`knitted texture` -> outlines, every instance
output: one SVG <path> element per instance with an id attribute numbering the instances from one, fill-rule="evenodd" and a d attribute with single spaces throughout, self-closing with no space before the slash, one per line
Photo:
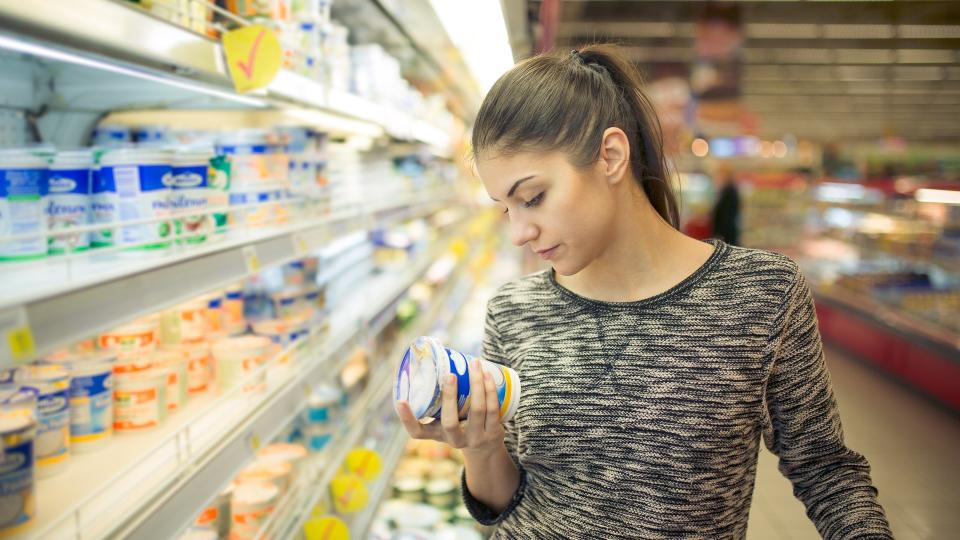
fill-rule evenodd
<path id="1" fill-rule="evenodd" d="M 743 538 L 746 532 L 761 438 L 780 459 L 780 471 L 793 482 L 795 496 L 805 504 L 807 513 L 824 539 L 892 537 L 864 458 L 844 445 L 838 412 L 824 360 L 811 291 L 795 263 L 780 254 L 735 247 L 714 240 L 715 252 L 698 271 L 665 293 L 638 302 L 614 303 L 586 299 L 560 286 L 549 270 L 508 283 L 489 301 L 483 357 L 519 371 L 522 393 L 517 415 L 507 426 L 506 445 L 524 478 L 508 509 L 498 515 L 473 498 L 463 482 L 464 500 L 478 522 L 499 525 L 494 538 L 579 539 L 648 538 Z"/>

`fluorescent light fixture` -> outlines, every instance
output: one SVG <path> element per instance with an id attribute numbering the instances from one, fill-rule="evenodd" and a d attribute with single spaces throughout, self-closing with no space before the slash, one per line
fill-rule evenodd
<path id="1" fill-rule="evenodd" d="M 383 128 L 376 124 L 366 121 L 353 119 L 313 109 L 299 108 L 283 109 L 283 115 L 295 124 L 305 124 L 325 130 L 344 132 L 349 134 L 375 138 L 380 137 L 384 132 Z"/>
<path id="2" fill-rule="evenodd" d="M 500 0 L 477 0 L 466 2 L 459 0 L 431 0 L 431 4 L 451 40 L 460 51 L 474 78 L 482 95 L 486 94 L 500 76 L 512 67 L 514 63 Z"/>
<path id="3" fill-rule="evenodd" d="M 915 198 L 918 202 L 960 205 L 960 191 L 954 190 L 947 190 L 923 188 L 915 191 Z"/>
<path id="4" fill-rule="evenodd" d="M 0 48 L 6 49 L 44 58 L 128 76 L 194 92 L 222 99 L 255 107 L 262 108 L 268 105 L 262 100 L 236 94 L 231 92 L 208 87 L 204 85 L 153 74 L 72 53 L 6 36 L 0 35 Z"/>

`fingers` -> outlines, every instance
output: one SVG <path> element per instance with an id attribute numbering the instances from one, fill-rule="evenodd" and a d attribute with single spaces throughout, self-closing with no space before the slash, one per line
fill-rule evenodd
<path id="1" fill-rule="evenodd" d="M 496 386 L 490 373 L 484 372 L 484 384 L 486 395 L 486 421 L 487 430 L 500 424 L 500 406 Z"/>
<path id="2" fill-rule="evenodd" d="M 487 401 L 485 396 L 484 377 L 484 372 L 482 368 L 480 359 L 475 358 L 471 362 L 469 368 L 470 396 L 470 404 L 468 425 L 467 429 L 473 435 L 480 435 L 484 429 Z"/>
<path id="3" fill-rule="evenodd" d="M 444 442 L 443 431 L 438 422 L 434 422 L 426 424 L 421 423 L 413 414 L 408 402 L 401 401 L 396 403 L 396 409 L 403 425 L 410 436 L 415 439 L 431 439 Z"/>
<path id="4" fill-rule="evenodd" d="M 456 375 L 449 374 L 444 377 L 444 386 L 442 390 L 441 425 L 447 437 L 447 442 L 453 446 L 459 448 L 463 446 L 463 431 L 460 424 L 458 407 L 457 402 L 457 390 Z"/>

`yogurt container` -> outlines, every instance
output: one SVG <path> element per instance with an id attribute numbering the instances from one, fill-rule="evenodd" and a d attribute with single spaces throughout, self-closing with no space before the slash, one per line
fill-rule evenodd
<path id="1" fill-rule="evenodd" d="M 265 132 L 261 130 L 240 130 L 224 135 L 219 139 L 216 150 L 219 155 L 226 156 L 230 164 L 230 180 L 233 188 L 252 186 L 267 182 L 271 179 L 272 166 L 271 153 L 272 149 Z"/>
<path id="2" fill-rule="evenodd" d="M 210 161 L 213 156 L 213 149 L 183 149 L 175 152 L 172 163 L 172 174 L 170 204 L 172 213 L 176 216 L 174 224 L 178 242 L 190 244 L 197 244 L 205 241 L 208 233 L 212 231 L 213 225 L 211 216 L 205 213 L 210 205 L 209 173 Z"/>
<path id="3" fill-rule="evenodd" d="M 170 202 L 172 179 L 171 159 L 169 153 L 160 150 L 147 148 L 123 148 L 108 151 L 102 156 L 100 164 L 100 175 L 103 182 L 115 188 L 120 222 L 150 219 L 156 220 L 145 224 L 120 226 L 113 242 L 121 248 L 138 252 L 164 250 L 170 246 L 171 231 L 170 214 Z"/>
<path id="4" fill-rule="evenodd" d="M 333 418 L 340 402 L 341 396 L 341 392 L 332 386 L 328 385 L 324 385 L 313 391 L 308 398 L 307 407 L 307 421 L 310 423 L 320 424 L 329 423 Z"/>
<path id="5" fill-rule="evenodd" d="M 32 413 L 23 414 L 18 401 L 28 400 L 36 404 L 37 392 L 33 389 L 9 387 L 0 389 L 0 517 L 0 538 L 14 537 L 31 525 L 36 514 L 35 471 L 35 440 L 37 425 Z"/>
<path id="6" fill-rule="evenodd" d="M 62 363 L 69 369 L 71 377 L 69 396 L 70 408 L 70 437 L 72 452 L 79 453 L 93 451 L 103 447 L 108 443 L 113 432 L 113 370 L 115 358 L 111 356 L 75 357 Z"/>
<path id="7" fill-rule="evenodd" d="M 299 473 L 308 454 L 307 450 L 303 445 L 295 444 L 276 443 L 267 446 L 261 449 L 257 453 L 257 461 L 262 463 L 281 462 L 289 463 L 292 467 L 292 474 L 295 475 Z"/>
<path id="8" fill-rule="evenodd" d="M 208 331 L 207 324 L 207 310 L 208 308 L 206 300 L 196 300 L 179 305 L 175 308 L 179 315 L 180 331 L 180 339 L 184 342 L 196 342 L 206 340 Z"/>
<path id="9" fill-rule="evenodd" d="M 225 538 L 229 535 L 230 527 L 230 504 L 233 487 L 231 486 L 221 492 L 213 499 L 209 505 L 202 510 L 195 520 L 194 525 L 202 527 L 208 527 L 215 531 L 220 537 Z"/>
<path id="10" fill-rule="evenodd" d="M 267 356 L 271 349 L 272 343 L 268 337 L 248 335 L 244 336 L 224 338 L 213 343 L 211 350 L 216 363 L 217 382 L 221 392 L 226 392 L 238 384 L 243 379 L 267 361 Z M 243 392 L 257 392 L 265 389 L 265 374 L 261 374 L 256 380 L 244 386 Z"/>
<path id="11" fill-rule="evenodd" d="M 61 472 L 67 467 L 70 454 L 70 405 L 69 401 L 70 383 L 70 373 L 65 367 L 55 364 L 31 364 L 19 368 L 16 379 L 24 386 L 35 388 L 38 393 L 37 413 L 38 426 L 35 444 L 36 459 L 38 468 L 38 477 L 49 477 Z"/>
<path id="12" fill-rule="evenodd" d="M 26 149 L 0 150 L 0 261 L 30 260 L 45 257 L 47 253 L 47 221 L 45 217 L 45 201 L 48 195 L 48 161 Z M 37 235 L 19 240 L 1 241 L 5 236 L 22 235 Z"/>
<path id="13" fill-rule="evenodd" d="M 187 383 L 188 395 L 192 397 L 204 394 L 212 388 L 213 382 L 213 377 L 212 364 L 210 356 L 210 345 L 206 342 L 199 342 L 197 343 L 186 343 L 181 346 L 180 350 L 184 357 L 187 363 Z"/>
<path id="14" fill-rule="evenodd" d="M 231 540 L 253 540 L 272 512 L 279 498 L 279 490 L 274 486 L 262 483 L 251 483 L 236 486 L 233 493 L 230 508 L 232 527 L 231 534 Z"/>
<path id="15" fill-rule="evenodd" d="M 240 471 L 236 478 L 236 483 L 240 486 L 252 483 L 267 484 L 276 487 L 281 496 L 288 490 L 291 483 L 291 478 L 293 470 L 293 465 L 287 461 L 273 460 L 262 460 L 258 459 Z"/>
<path id="16" fill-rule="evenodd" d="M 99 349 L 127 355 L 141 355 L 148 356 L 155 351 L 159 340 L 159 331 L 157 321 L 153 319 L 142 319 L 136 322 L 116 328 L 99 336 L 97 344 Z"/>
<path id="17" fill-rule="evenodd" d="M 91 224 L 113 225 L 120 221 L 118 200 L 115 183 L 112 175 L 108 176 L 102 175 L 99 162 L 92 167 L 91 174 L 90 218 Z M 94 249 L 114 246 L 115 227 L 108 227 L 90 232 L 90 244 Z"/>
<path id="18" fill-rule="evenodd" d="M 49 168 L 49 188 L 45 211 L 48 229 L 51 235 L 48 242 L 48 253 L 59 254 L 71 251 L 82 251 L 90 248 L 90 234 L 85 232 L 66 235 L 56 233 L 74 228 L 86 226 L 90 223 L 90 205 L 92 194 L 92 180 L 93 156 L 91 150 L 58 151 Z"/>
<path id="19" fill-rule="evenodd" d="M 282 186 L 274 183 L 264 183 L 259 185 L 232 188 L 229 197 L 229 206 L 234 207 L 243 207 L 230 210 L 229 219 L 230 227 L 242 227 L 257 228 L 283 221 L 283 211 L 280 205 L 284 198 Z"/>
<path id="20" fill-rule="evenodd" d="M 414 340 L 405 353 L 399 368 L 395 390 L 395 400 L 408 402 L 415 416 L 419 419 L 431 418 L 439 419 L 441 415 L 442 395 L 442 380 L 452 372 L 457 378 L 457 396 L 459 419 L 466 419 L 469 408 L 470 387 L 469 380 L 470 364 L 474 357 L 446 348 L 439 339 L 423 336 Z M 516 370 L 481 359 L 484 371 L 490 374 L 496 387 L 500 407 L 499 416 L 503 423 L 512 420 L 518 406 L 521 392 L 520 380 Z"/>
<path id="21" fill-rule="evenodd" d="M 208 204 L 213 208 L 226 208 L 229 204 L 229 194 L 231 187 L 231 165 L 226 156 L 216 155 L 211 159 L 208 174 Z M 224 211 L 216 211 L 211 214 L 215 233 L 222 234 L 226 232 L 228 227 L 228 213 Z"/>
<path id="22" fill-rule="evenodd" d="M 181 409 L 186 405 L 188 397 L 188 362 L 181 350 L 173 349 L 160 349 L 154 357 L 154 364 L 160 369 L 165 371 L 167 379 L 167 410 L 171 412 Z"/>
<path id="23" fill-rule="evenodd" d="M 114 405 L 114 430 L 119 433 L 124 432 L 135 432 L 151 429 L 160 425 L 165 421 L 167 413 L 166 394 L 168 380 L 166 372 L 160 369 L 155 369 L 144 372 L 120 375 L 115 378 Z"/>
<path id="24" fill-rule="evenodd" d="M 244 304 L 243 289 L 239 286 L 227 288 L 224 294 L 223 309 L 222 319 L 224 332 L 230 335 L 240 334 L 246 331 L 246 322 L 244 316 Z"/>

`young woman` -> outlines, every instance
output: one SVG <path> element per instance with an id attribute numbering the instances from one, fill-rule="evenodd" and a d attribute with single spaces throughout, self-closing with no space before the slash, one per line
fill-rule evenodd
<path id="1" fill-rule="evenodd" d="M 499 524 L 495 538 L 578 539 L 645 538 L 741 538 L 745 536 L 761 435 L 824 538 L 891 537 L 865 458 L 845 447 L 838 413 L 824 361 L 811 293 L 795 263 L 781 255 L 688 238 L 679 232 L 676 200 L 668 182 L 657 120 L 635 70 L 614 47 L 595 45 L 561 56 L 538 56 L 522 62 L 501 77 L 484 100 L 472 132 L 476 165 L 487 192 L 508 215 L 513 243 L 530 248 L 550 263 L 553 269 L 516 280 L 502 287 L 489 303 L 483 356 L 518 370 L 523 392 L 515 419 L 501 426 L 493 382 L 473 377 L 469 420 L 458 422 L 453 381 L 446 381 L 441 421 L 419 424 L 405 402 L 397 410 L 411 436 L 448 442 L 465 454 L 463 493 L 468 509 L 481 524 Z"/>

